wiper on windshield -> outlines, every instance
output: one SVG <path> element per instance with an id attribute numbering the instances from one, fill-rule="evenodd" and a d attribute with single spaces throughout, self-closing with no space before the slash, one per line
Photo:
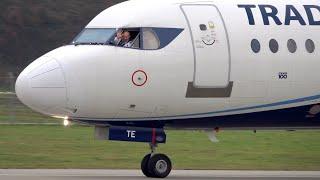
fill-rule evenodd
<path id="1" fill-rule="evenodd" d="M 74 46 L 83 45 L 105 45 L 105 43 L 91 42 L 92 43 L 84 42 L 76 42 L 72 44 L 76 45 Z"/>

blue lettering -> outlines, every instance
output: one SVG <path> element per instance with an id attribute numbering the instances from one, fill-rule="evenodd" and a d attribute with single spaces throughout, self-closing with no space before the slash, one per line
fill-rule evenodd
<path id="1" fill-rule="evenodd" d="M 252 12 L 252 8 L 256 8 L 256 6 L 254 5 L 238 5 L 239 8 L 244 8 L 246 11 L 248 19 L 249 24 L 251 25 L 255 25 L 255 22 L 254 17 Z"/>
<path id="2" fill-rule="evenodd" d="M 246 12 L 249 24 L 250 25 L 256 25 L 255 18 L 253 13 L 253 9 L 257 8 L 258 5 L 262 18 L 264 26 L 265 25 L 270 25 L 270 21 L 274 21 L 276 25 L 291 25 L 292 21 L 297 21 L 299 24 L 304 26 L 307 25 L 307 22 L 302 15 L 297 9 L 294 5 L 286 5 L 285 14 L 284 13 L 285 16 L 283 21 L 280 20 L 278 15 L 279 13 L 278 9 L 275 6 L 271 5 L 264 4 L 260 5 L 248 4 L 240 4 L 239 3 L 238 8 L 243 8 Z M 307 16 L 308 17 L 309 25 L 320 25 L 320 6 L 316 5 L 303 5 L 304 8 Z"/>
<path id="3" fill-rule="evenodd" d="M 301 25 L 306 25 L 306 23 L 301 15 L 296 8 L 292 5 L 287 5 L 286 8 L 285 24 L 286 25 L 290 25 L 291 21 L 296 20 L 297 22 L 298 20 Z"/>
<path id="4" fill-rule="evenodd" d="M 282 25 L 281 21 L 280 20 L 277 16 L 278 12 L 277 8 L 271 5 L 259 5 L 259 6 L 261 13 L 263 19 L 264 25 L 270 25 L 269 18 L 270 17 L 272 18 L 277 25 Z M 267 12 L 267 8 L 271 10 L 271 12 Z"/>
<path id="5" fill-rule="evenodd" d="M 309 23 L 311 25 L 320 25 L 320 20 L 319 13 L 317 17 L 318 20 L 315 20 L 314 15 L 312 12 L 312 9 L 315 9 L 319 11 L 320 13 L 320 7 L 315 5 L 304 5 L 305 10 L 308 17 Z"/>

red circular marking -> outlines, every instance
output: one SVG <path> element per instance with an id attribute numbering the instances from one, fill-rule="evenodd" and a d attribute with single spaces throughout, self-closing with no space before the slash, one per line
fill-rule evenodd
<path id="1" fill-rule="evenodd" d="M 145 85 L 148 79 L 148 77 L 146 73 L 142 70 L 138 70 L 134 72 L 132 76 L 132 83 L 136 86 L 140 87 Z M 145 77 L 145 79 L 143 83 L 139 83 L 135 82 L 135 75 L 139 73 L 142 73 Z"/>

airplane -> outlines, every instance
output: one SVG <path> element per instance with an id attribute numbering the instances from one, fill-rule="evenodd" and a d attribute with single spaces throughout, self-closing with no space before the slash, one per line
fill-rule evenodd
<path id="1" fill-rule="evenodd" d="M 95 135 L 97 139 L 107 140 L 150 143 L 151 152 L 144 157 L 141 163 L 141 170 L 146 177 L 165 178 L 170 174 L 172 163 L 167 155 L 155 153 L 157 145 L 166 142 L 166 130 L 170 128 L 192 130 L 206 130 L 211 140 L 216 141 L 215 132 L 221 129 L 257 130 L 261 129 L 292 130 L 320 128 L 320 11 L 320 6 L 317 0 L 292 0 L 288 1 L 264 0 L 234 0 L 224 1 L 212 0 L 208 1 L 198 0 L 131 0 L 113 6 L 98 14 L 69 45 L 62 46 L 49 52 L 32 62 L 19 76 L 16 82 L 16 92 L 19 99 L 26 105 L 36 111 L 53 117 L 64 117 L 65 121 L 88 124 L 95 127 Z"/>

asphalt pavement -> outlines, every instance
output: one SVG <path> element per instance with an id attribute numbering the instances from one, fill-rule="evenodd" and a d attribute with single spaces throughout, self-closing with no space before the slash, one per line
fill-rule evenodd
<path id="1" fill-rule="evenodd" d="M 107 180 L 144 180 L 149 178 L 144 177 L 140 170 L 97 170 L 75 169 L 55 169 L 53 170 L 45 169 L 27 170 L 23 169 L 0 169 L 0 179 L 3 180 Z M 320 179 L 320 171 L 223 171 L 201 170 L 173 170 L 167 179 L 176 180 L 186 180 L 190 179 L 209 180 L 249 180 L 253 179 L 266 180 L 311 180 Z"/>

